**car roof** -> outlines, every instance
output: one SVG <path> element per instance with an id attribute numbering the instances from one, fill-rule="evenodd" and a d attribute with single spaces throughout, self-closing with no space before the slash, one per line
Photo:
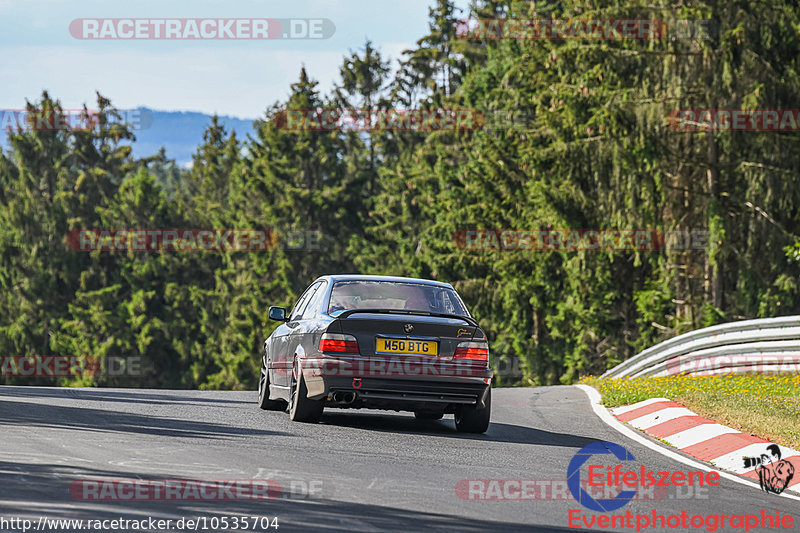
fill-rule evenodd
<path id="1" fill-rule="evenodd" d="M 451 284 L 443 282 L 416 278 L 393 276 L 372 275 L 354 274 L 340 274 L 336 275 L 321 276 L 318 280 L 328 280 L 332 282 L 347 281 L 377 281 L 398 282 L 415 283 L 442 287 L 453 288 Z"/>

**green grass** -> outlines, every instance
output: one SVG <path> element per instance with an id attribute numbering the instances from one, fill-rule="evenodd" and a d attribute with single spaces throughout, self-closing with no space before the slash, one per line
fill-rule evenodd
<path id="1" fill-rule="evenodd" d="M 665 397 L 678 402 L 699 414 L 722 424 L 786 446 L 800 449 L 800 374 L 780 375 L 766 375 L 754 374 L 693 377 L 685 376 L 673 376 L 660 378 L 606 379 L 590 377 L 580 381 L 594 387 L 601 393 L 605 407 L 628 405 L 651 398 Z"/>

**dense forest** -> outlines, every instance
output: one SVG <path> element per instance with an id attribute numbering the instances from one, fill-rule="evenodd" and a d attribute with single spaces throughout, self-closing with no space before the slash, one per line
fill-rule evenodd
<path id="1" fill-rule="evenodd" d="M 140 160 L 130 154 L 135 131 L 116 117 L 112 101 L 100 94 L 87 107 L 98 111 L 96 127 L 84 129 L 21 129 L 10 134 L 10 148 L 0 154 L 0 355 L 51 354 L 142 357 L 148 363 L 143 376 L 50 380 L 51 384 L 222 389 L 255 388 L 262 342 L 275 326 L 266 316 L 268 305 L 289 305 L 317 275 L 351 272 L 415 276 L 452 282 L 490 336 L 493 363 L 503 386 L 571 383 L 583 375 L 599 373 L 654 343 L 685 331 L 725 321 L 800 313 L 800 130 L 760 131 L 674 126 L 676 109 L 780 110 L 800 108 L 800 7 L 787 0 L 711 0 L 687 2 L 678 10 L 668 0 L 640 1 L 475 2 L 470 13 L 460 13 L 448 0 L 439 0 L 429 14 L 429 31 L 393 65 L 373 41 L 343 57 L 335 88 L 323 94 L 311 73 L 301 69 L 286 101 L 269 103 L 253 132 L 226 131 L 215 119 L 209 124 L 190 168 L 180 168 L 163 152 Z M 276 232 L 279 245 L 257 251 L 79 251 L 66 238 L 75 229 L 258 228 Z M 562 251 L 466 247 L 456 236 L 473 229 L 698 231 L 706 236 L 702 246 Z M 515 38 L 497 24 L 472 33 L 462 19 L 650 19 L 665 21 L 665 30 L 648 39 Z M 389 110 L 474 110 L 472 127 L 359 127 L 288 127 L 287 112 L 327 110 L 385 113 Z M 58 96 L 45 93 L 27 103 L 30 113 L 59 113 Z M 314 246 L 287 246 L 287 235 L 317 235 Z M 3 383 L 30 383 L 21 377 L 0 377 Z"/>

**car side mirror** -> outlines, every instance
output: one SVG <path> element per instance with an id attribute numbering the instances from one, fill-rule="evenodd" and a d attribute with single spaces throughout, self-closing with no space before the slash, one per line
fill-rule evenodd
<path id="1" fill-rule="evenodd" d="M 287 313 L 285 308 L 276 306 L 271 306 L 269 309 L 268 315 L 271 320 L 281 321 L 283 322 L 287 321 Z"/>

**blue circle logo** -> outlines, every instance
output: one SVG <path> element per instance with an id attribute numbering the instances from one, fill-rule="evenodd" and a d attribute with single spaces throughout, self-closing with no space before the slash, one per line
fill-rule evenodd
<path id="1" fill-rule="evenodd" d="M 602 455 L 613 454 L 619 461 L 630 461 L 635 460 L 634 456 L 623 447 L 617 444 L 605 441 L 598 441 L 585 446 L 575 454 L 568 465 L 567 478 L 568 487 L 574 499 L 586 508 L 599 512 L 607 512 L 616 510 L 624 506 L 636 496 L 636 491 L 629 490 L 620 492 L 613 498 L 596 500 L 585 490 L 581 486 L 580 468 L 592 455 Z"/>

